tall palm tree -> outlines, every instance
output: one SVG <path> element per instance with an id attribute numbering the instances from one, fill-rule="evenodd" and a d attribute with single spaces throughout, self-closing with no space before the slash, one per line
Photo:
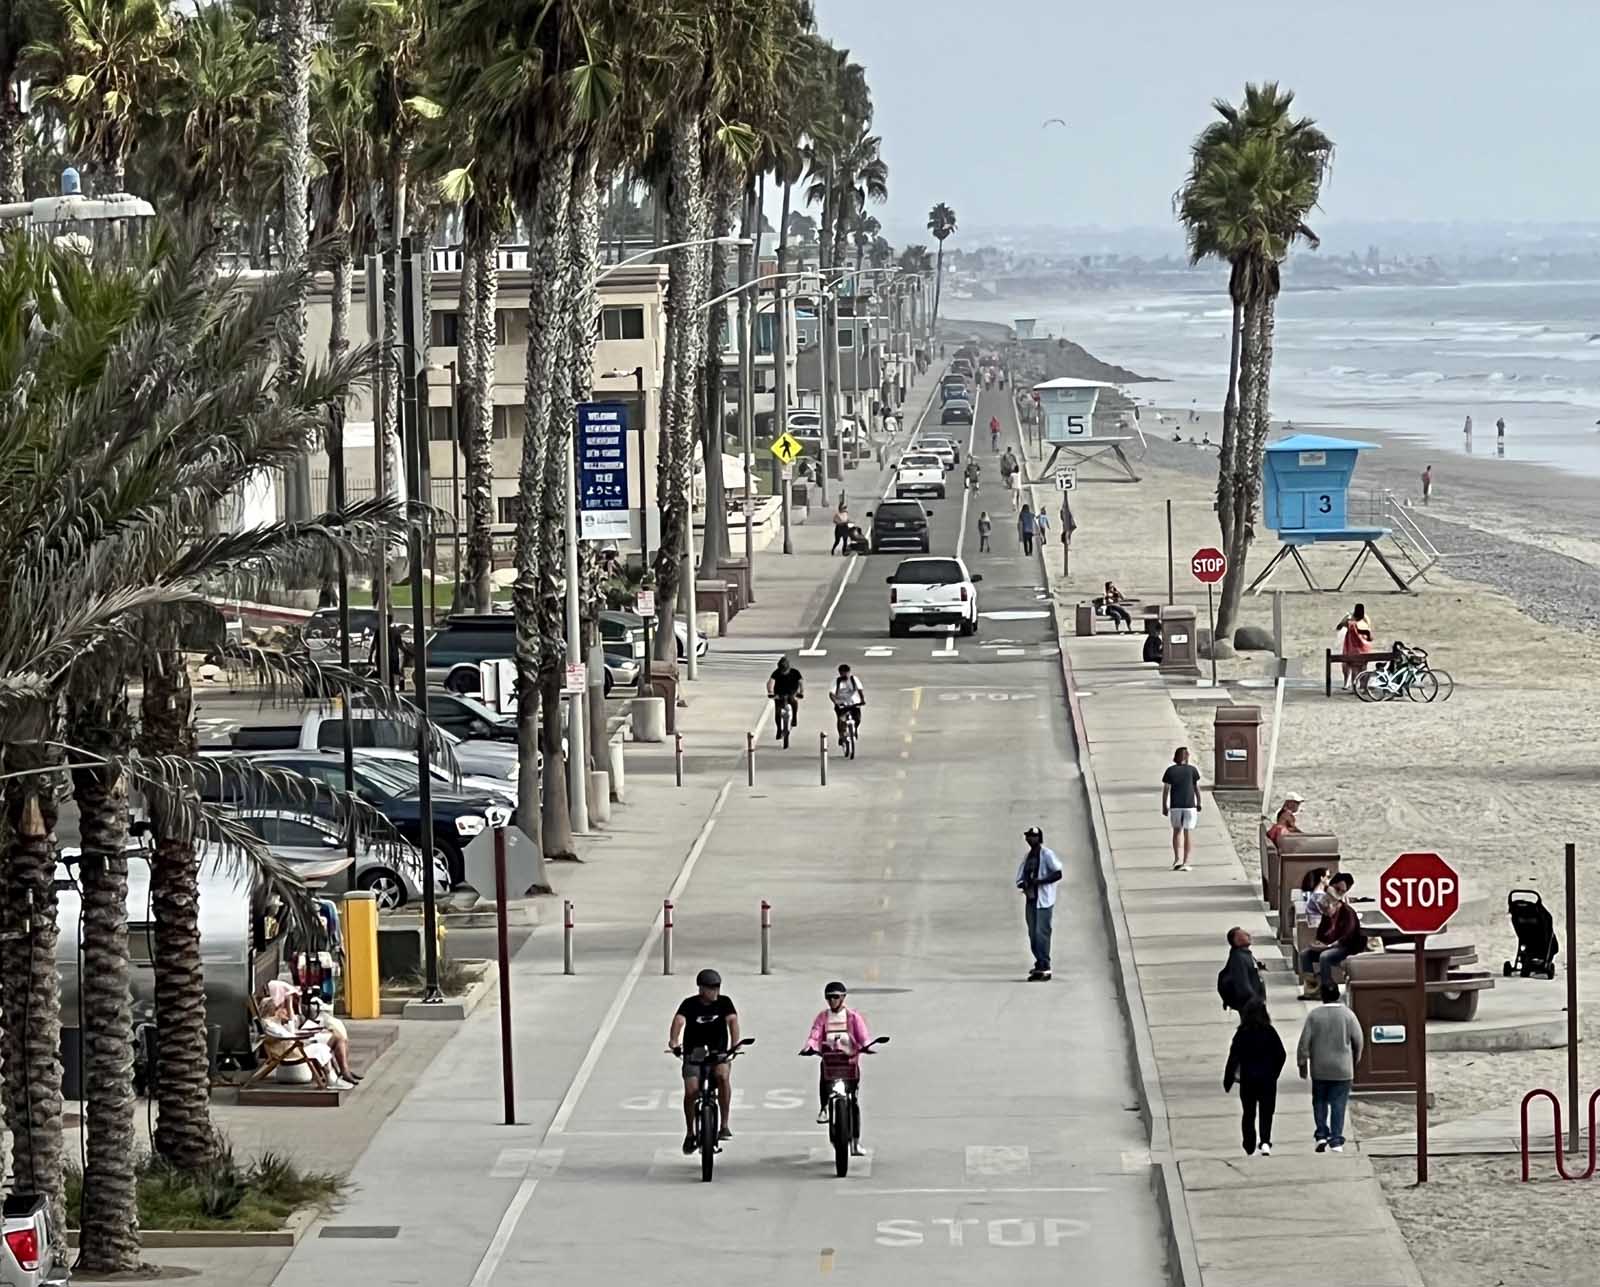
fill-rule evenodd
<path id="1" fill-rule="evenodd" d="M 938 242 L 937 259 L 935 274 L 935 295 L 929 337 L 936 335 L 937 331 L 942 284 L 942 269 L 944 242 L 957 230 L 957 216 L 953 209 L 941 201 L 930 210 L 927 225 L 929 231 Z"/>
<path id="2" fill-rule="evenodd" d="M 309 188 L 311 168 L 310 126 L 313 41 L 313 0 L 278 0 L 277 23 L 281 157 L 282 169 L 280 227 L 283 266 L 299 274 L 305 271 L 309 244 Z M 296 379 L 305 361 L 306 297 L 303 292 L 291 313 L 279 358 L 286 382 Z M 311 511 L 309 457 L 293 463 L 286 477 L 286 513 L 292 520 L 304 520 Z M 309 276 L 302 276 L 303 291 L 309 291 Z"/>
<path id="3" fill-rule="evenodd" d="M 32 42 L 32 25 L 37 18 L 34 0 L 0 0 L 0 201 L 19 202 L 25 198 L 25 147 L 28 137 L 28 119 L 21 106 L 22 90 L 20 73 L 25 48 Z"/>
<path id="4" fill-rule="evenodd" d="M 1177 215 L 1187 230 L 1191 259 L 1222 258 L 1230 263 L 1229 291 L 1233 306 L 1229 374 L 1218 475 L 1217 513 L 1230 568 L 1223 584 L 1217 624 L 1218 638 L 1227 636 L 1236 621 L 1259 498 L 1263 453 L 1270 428 L 1269 395 L 1276 298 L 1280 288 L 1280 265 L 1296 242 L 1318 243 L 1305 221 L 1316 206 L 1334 153 L 1331 141 L 1311 119 L 1292 116 L 1293 94 L 1269 83 L 1247 86 L 1242 104 L 1214 103 L 1218 116 L 1197 138 L 1191 152 L 1191 171 L 1176 199 Z"/>

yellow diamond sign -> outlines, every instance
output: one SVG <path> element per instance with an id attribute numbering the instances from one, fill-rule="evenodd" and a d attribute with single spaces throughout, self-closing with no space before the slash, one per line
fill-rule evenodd
<path id="1" fill-rule="evenodd" d="M 786 465 L 790 465 L 804 453 L 803 444 L 792 434 L 787 431 L 772 443 L 770 452 Z"/>

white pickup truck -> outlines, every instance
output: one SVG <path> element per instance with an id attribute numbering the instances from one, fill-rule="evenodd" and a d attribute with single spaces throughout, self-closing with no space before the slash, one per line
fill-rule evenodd
<path id="1" fill-rule="evenodd" d="M 921 493 L 930 493 L 942 500 L 946 494 L 944 461 L 936 454 L 921 452 L 909 452 L 898 461 L 895 479 L 895 498 L 903 498 Z"/>
<path id="2" fill-rule="evenodd" d="M 962 636 L 976 635 L 978 629 L 979 611 L 976 583 L 982 580 L 982 574 L 970 573 L 961 559 L 945 556 L 904 559 L 886 580 L 889 587 L 889 632 L 891 636 L 904 636 L 913 625 L 954 625 Z"/>

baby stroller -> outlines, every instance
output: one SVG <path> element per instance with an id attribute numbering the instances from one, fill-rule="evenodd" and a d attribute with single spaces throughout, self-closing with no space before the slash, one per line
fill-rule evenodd
<path id="1" fill-rule="evenodd" d="M 849 554 L 870 554 L 870 541 L 859 525 L 851 524 L 848 528 L 845 552 Z"/>
<path id="2" fill-rule="evenodd" d="M 1524 978 L 1541 976 L 1551 980 L 1555 977 L 1554 959 L 1559 949 L 1558 939 L 1554 933 L 1552 915 L 1535 890 L 1513 889 L 1508 894 L 1508 911 L 1518 942 L 1515 960 L 1503 963 L 1503 975 L 1509 978 L 1515 972 Z"/>

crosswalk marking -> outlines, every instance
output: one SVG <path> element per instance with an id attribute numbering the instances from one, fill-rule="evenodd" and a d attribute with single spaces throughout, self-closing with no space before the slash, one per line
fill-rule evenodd
<path id="1" fill-rule="evenodd" d="M 965 1151 L 965 1176 L 968 1181 L 1006 1176 L 1025 1176 L 1031 1173 L 1030 1155 L 1028 1146 L 968 1145 Z"/>
<path id="2" fill-rule="evenodd" d="M 560 1149 L 516 1148 L 507 1148 L 500 1151 L 490 1172 L 490 1178 L 500 1179 L 549 1178 L 560 1166 L 564 1151 Z"/>

